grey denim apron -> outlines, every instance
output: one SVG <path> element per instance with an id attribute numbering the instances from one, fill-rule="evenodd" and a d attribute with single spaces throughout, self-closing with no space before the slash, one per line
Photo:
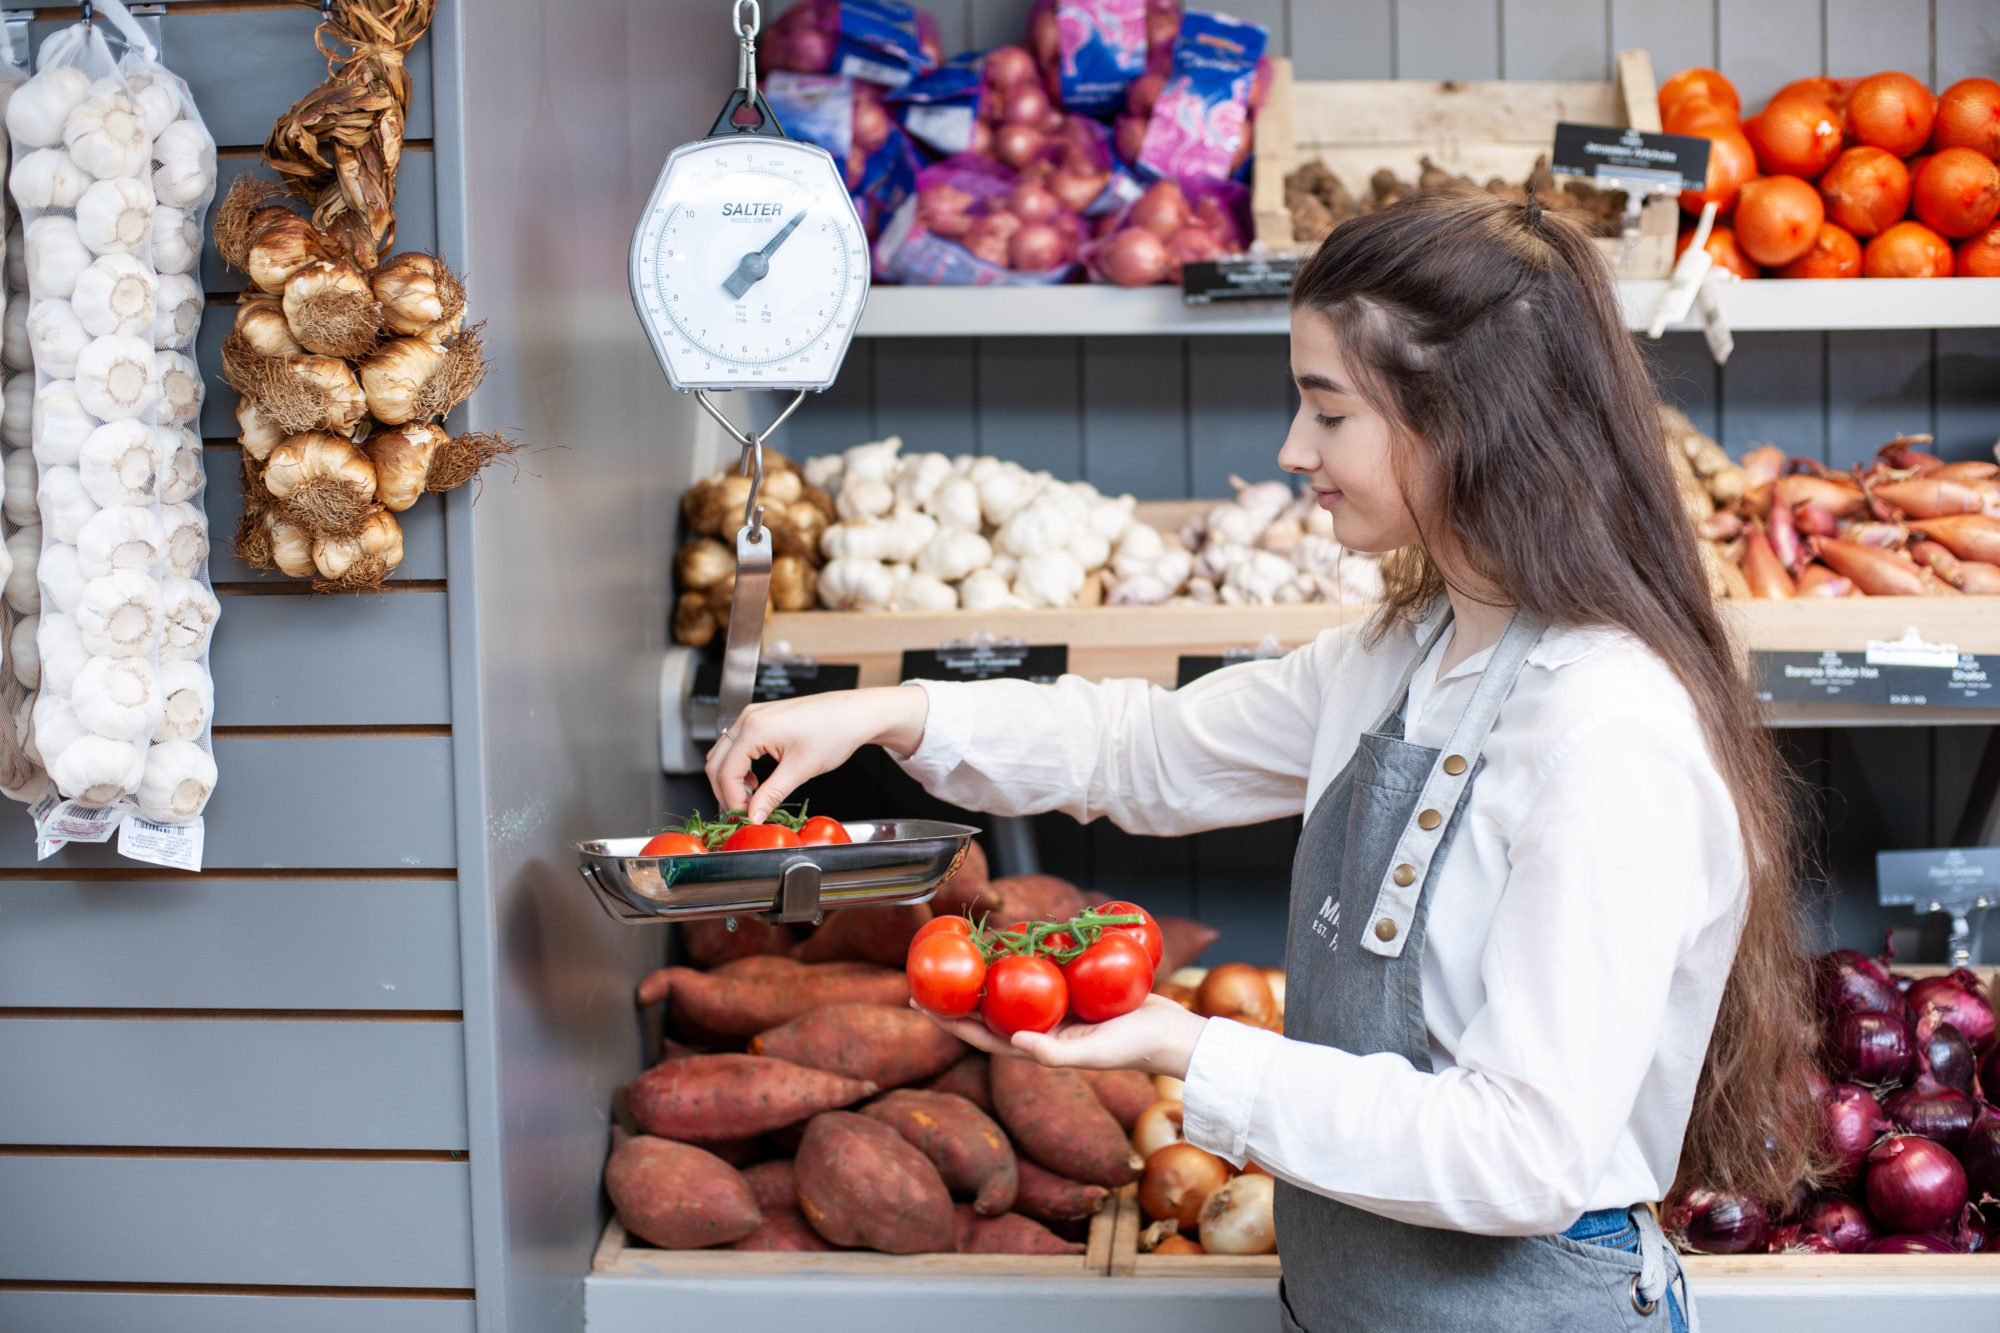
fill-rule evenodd
<path id="1" fill-rule="evenodd" d="M 1303 829 L 1294 868 L 1288 941 L 1285 1036 L 1361 1054 L 1397 1053 L 1425 1072 L 1432 1069 L 1420 982 L 1429 900 L 1425 894 L 1457 833 L 1469 790 L 1484 763 L 1479 752 L 1544 625 L 1518 612 L 1499 642 L 1444 750 L 1406 742 L 1402 717 L 1411 680 L 1450 622 L 1449 614 L 1419 649 L 1382 720 L 1360 738 L 1357 753 L 1319 799 Z M 1644 1204 L 1630 1210 L 1640 1234 L 1640 1254 L 1554 1236 L 1492 1237 L 1397 1222 L 1281 1181 L 1276 1185 L 1275 1222 L 1284 1275 L 1281 1291 L 1282 1327 L 1290 1333 L 1363 1333 L 1554 1329 L 1572 1333 L 1668 1330 L 1667 1287 L 1680 1276 L 1679 1262 Z"/>

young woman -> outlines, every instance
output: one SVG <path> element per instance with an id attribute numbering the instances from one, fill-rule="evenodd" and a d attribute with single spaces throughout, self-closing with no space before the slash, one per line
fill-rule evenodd
<path id="1" fill-rule="evenodd" d="M 1787 784 L 1713 605 L 1660 438 L 1653 391 L 1591 241 L 1539 208 L 1472 194 L 1422 199 L 1348 222 L 1306 262 L 1292 291 L 1291 366 L 1301 403 L 1277 461 L 1309 484 L 1345 547 L 1390 555 L 1386 604 L 1368 624 L 1332 630 L 1282 659 L 1236 666 L 1172 692 L 1134 681 L 912 685 L 757 706 L 712 751 L 707 770 L 724 804 L 766 814 L 800 782 L 875 742 L 941 798 L 996 814 L 1060 810 L 1170 836 L 1307 812 L 1292 879 L 1284 1035 L 1196 1016 L 1159 997 L 1113 1022 L 1016 1036 L 1013 1051 L 1053 1065 L 1138 1068 L 1184 1078 L 1186 1137 L 1238 1164 L 1252 1158 L 1275 1175 L 1287 1329 L 1686 1330 L 1692 1317 L 1678 1263 L 1647 1206 L 1681 1181 L 1779 1199 L 1811 1168 L 1816 1120 L 1797 1053 L 1811 998 L 1799 937 Z M 977 1022 L 951 1029 L 989 1050 L 1008 1050 Z M 750 762 L 767 754 L 779 764 L 751 793 Z"/>

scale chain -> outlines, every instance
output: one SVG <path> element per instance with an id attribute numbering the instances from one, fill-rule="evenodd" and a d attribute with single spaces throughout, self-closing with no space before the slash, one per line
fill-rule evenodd
<path id="1" fill-rule="evenodd" d="M 755 57 L 755 40 L 761 29 L 761 11 L 757 0 L 734 0 L 732 24 L 739 38 L 739 63 L 738 88 L 746 92 L 748 102 L 754 105 L 757 95 L 757 77 Z"/>

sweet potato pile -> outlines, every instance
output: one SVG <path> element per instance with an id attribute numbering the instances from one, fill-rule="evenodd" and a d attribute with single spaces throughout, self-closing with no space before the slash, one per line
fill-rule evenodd
<path id="1" fill-rule="evenodd" d="M 975 844 L 959 874 L 927 905 L 840 910 L 812 933 L 743 920 L 734 933 L 704 922 L 684 934 L 690 965 L 660 969 L 639 983 L 641 1005 L 664 1004 L 667 1032 L 662 1060 L 626 1086 L 623 1104 L 637 1133 L 618 1131 L 604 1181 L 619 1218 L 636 1242 L 660 1247 L 795 1251 L 864 1248 L 890 1253 L 1080 1254 L 1091 1218 L 1141 1170 L 1126 1133 L 1136 1109 L 1150 1099 L 1150 1081 L 1139 1075 L 1083 1075 L 975 1053 L 908 1006 L 902 964 L 912 933 L 937 910 L 1031 920 L 1072 915 L 1089 901 L 1075 886 L 1043 874 L 991 880 Z M 1186 952 L 1196 953 L 1215 937 L 1206 926 L 1164 919 Z"/>

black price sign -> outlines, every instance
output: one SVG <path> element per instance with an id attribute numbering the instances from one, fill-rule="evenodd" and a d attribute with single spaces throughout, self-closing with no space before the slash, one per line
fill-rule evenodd
<path id="1" fill-rule="evenodd" d="M 1185 305 L 1203 305 L 1218 302 L 1250 300 L 1281 300 L 1289 297 L 1294 274 L 1301 261 L 1297 256 L 1268 259 L 1232 259 L 1184 264 L 1182 272 L 1183 299 Z"/>
<path id="2" fill-rule="evenodd" d="M 824 664 L 805 662 L 768 661 L 760 663 L 752 698 L 753 702 L 763 702 L 824 692 L 855 689 L 858 685 L 859 667 L 853 664 Z M 712 708 L 718 706 L 722 667 L 718 660 L 698 664 L 690 697 L 690 704 Z"/>
<path id="3" fill-rule="evenodd" d="M 1867 653 L 1803 653 L 1757 652 L 1751 654 L 1758 698 L 1764 702 L 1869 704 L 1916 707 L 2000 707 L 2000 658 L 1960 654 L 1953 666 L 1926 666 L 1869 662 Z"/>
<path id="4" fill-rule="evenodd" d="M 929 679 L 956 681 L 971 681 L 1004 678 L 1023 679 L 1039 683 L 1050 683 L 1067 670 L 1067 645 L 996 644 L 948 645 L 932 650 L 906 650 L 903 654 L 900 680 Z"/>
<path id="5" fill-rule="evenodd" d="M 1183 655 L 1178 658 L 1176 688 L 1181 688 L 1206 675 L 1221 669 L 1235 660 L 1218 656 Z"/>
<path id="6" fill-rule="evenodd" d="M 1710 143 L 1706 138 L 1600 126 L 1559 123 L 1556 128 L 1552 157 L 1553 171 L 1595 179 L 1609 178 L 1676 191 L 1705 189 Z"/>
<path id="7" fill-rule="evenodd" d="M 1878 901 L 1884 906 L 1973 906 L 1983 899 L 2000 898 L 2000 848 L 1973 848 L 1881 852 L 1877 854 Z"/>

